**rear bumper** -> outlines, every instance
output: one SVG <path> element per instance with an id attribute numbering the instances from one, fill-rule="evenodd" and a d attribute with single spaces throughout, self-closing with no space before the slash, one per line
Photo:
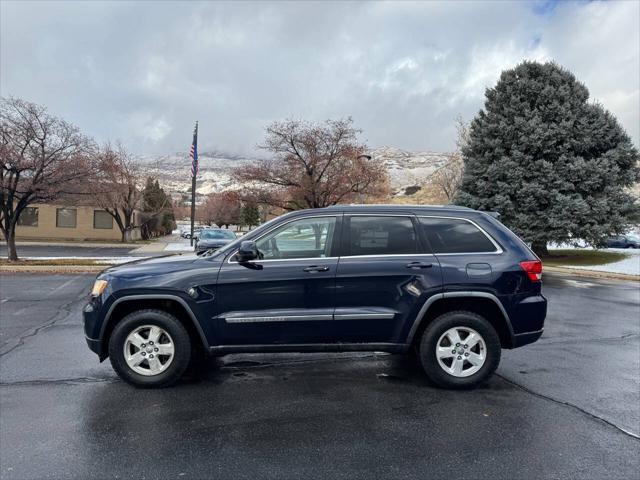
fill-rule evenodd
<path id="1" fill-rule="evenodd" d="M 528 296 L 520 299 L 513 307 L 510 315 L 513 328 L 513 332 L 515 336 L 522 335 L 526 335 L 532 332 L 543 332 L 547 311 L 547 301 L 545 297 L 540 294 L 536 295 Z"/>

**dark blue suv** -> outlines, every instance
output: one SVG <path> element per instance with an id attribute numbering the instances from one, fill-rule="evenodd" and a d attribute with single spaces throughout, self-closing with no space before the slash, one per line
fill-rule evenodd
<path id="1" fill-rule="evenodd" d="M 219 250 L 201 255 L 181 255 L 143 260 L 107 269 L 98 276 L 89 302 L 83 310 L 87 344 L 103 360 L 108 356 L 116 372 L 126 381 L 140 387 L 162 387 L 175 383 L 201 352 L 216 355 L 241 352 L 379 351 L 403 353 L 415 351 L 428 377 L 438 385 L 451 388 L 471 388 L 491 375 L 498 366 L 502 348 L 515 348 L 535 341 L 542 335 L 547 303 L 541 292 L 542 263 L 521 240 L 490 214 L 460 207 L 394 206 L 362 205 L 297 211 L 278 217 Z"/>

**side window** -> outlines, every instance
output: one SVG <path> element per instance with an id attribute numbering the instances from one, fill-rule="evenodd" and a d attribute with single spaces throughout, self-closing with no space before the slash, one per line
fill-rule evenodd
<path id="1" fill-rule="evenodd" d="M 408 254 L 419 253 L 417 237 L 411 218 L 396 216 L 352 216 L 350 220 L 349 233 L 349 246 L 347 254 L 351 256 L 360 255 L 377 255 Z"/>
<path id="2" fill-rule="evenodd" d="M 38 207 L 26 207 L 22 212 L 18 220 L 18 226 L 23 226 L 38 227 Z"/>
<path id="3" fill-rule="evenodd" d="M 488 253 L 495 252 L 496 248 L 489 238 L 473 224 L 465 220 L 457 219 L 426 217 L 422 217 L 420 221 L 424 233 L 433 249 L 433 253 Z"/>
<path id="4" fill-rule="evenodd" d="M 317 217 L 301 219 L 288 223 L 259 239 L 256 243 L 262 258 L 266 260 L 273 259 L 318 258 L 331 256 L 331 252 L 336 222 L 336 217 Z"/>

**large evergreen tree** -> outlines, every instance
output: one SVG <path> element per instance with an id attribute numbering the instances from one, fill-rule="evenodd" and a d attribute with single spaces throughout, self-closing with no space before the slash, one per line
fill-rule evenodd
<path id="1" fill-rule="evenodd" d="M 465 174 L 456 202 L 476 209 L 499 211 L 503 222 L 532 246 L 538 255 L 547 255 L 547 242 L 572 242 L 582 239 L 595 246 L 600 246 L 607 235 L 625 230 L 638 208 L 637 202 L 628 190 L 640 177 L 637 150 L 614 116 L 597 103 L 589 102 L 589 91 L 570 72 L 553 63 L 524 62 L 513 69 L 504 71 L 495 87 L 487 90 L 485 106 L 471 123 L 468 142 L 463 151 Z"/>
<path id="2" fill-rule="evenodd" d="M 149 237 L 152 233 L 165 234 L 171 232 L 175 225 L 175 221 L 172 202 L 170 198 L 160 186 L 158 180 L 148 176 L 142 195 L 142 211 L 145 215 L 145 219 L 143 227 L 143 233 L 145 237 Z"/>

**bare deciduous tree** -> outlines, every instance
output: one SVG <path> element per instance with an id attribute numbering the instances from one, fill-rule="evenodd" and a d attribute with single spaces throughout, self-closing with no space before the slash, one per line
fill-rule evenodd
<path id="1" fill-rule="evenodd" d="M 93 143 L 90 139 L 79 132 L 78 128 L 59 118 L 49 114 L 45 107 L 16 98 L 0 98 L 0 228 L 7 243 L 9 262 L 18 260 L 15 242 L 15 229 L 21 214 L 29 204 L 55 200 L 66 194 L 75 194 L 86 192 L 86 184 L 84 180 L 91 171 Z"/>
<path id="2" fill-rule="evenodd" d="M 115 148 L 108 144 L 99 151 L 95 187 L 97 204 L 113 217 L 121 232 L 123 242 L 128 242 L 132 240 L 131 236 L 132 232 L 138 225 L 135 224 L 135 211 L 140 205 L 142 192 L 139 186 L 141 178 L 138 166 L 133 160 L 130 154 L 120 145 Z"/>
<path id="3" fill-rule="evenodd" d="M 267 127 L 265 143 L 260 147 L 274 154 L 271 159 L 261 161 L 257 164 L 240 168 L 234 173 L 237 179 L 255 187 L 247 187 L 246 196 L 255 202 L 279 207 L 286 210 L 323 207 L 339 203 L 360 200 L 365 197 L 382 196 L 388 192 L 388 177 L 384 166 L 375 160 L 364 157 L 365 146 L 358 142 L 357 137 L 360 131 L 354 128 L 351 118 L 337 120 L 329 120 L 321 124 L 292 120 L 274 123 Z"/>
<path id="4" fill-rule="evenodd" d="M 461 117 L 456 118 L 457 137 L 456 142 L 456 150 L 454 153 L 447 155 L 448 159 L 447 163 L 433 174 L 428 182 L 443 194 L 449 202 L 452 202 L 457 193 L 462 181 L 464 170 L 464 163 L 461 152 L 463 147 L 468 141 L 468 125 L 463 121 Z"/>

